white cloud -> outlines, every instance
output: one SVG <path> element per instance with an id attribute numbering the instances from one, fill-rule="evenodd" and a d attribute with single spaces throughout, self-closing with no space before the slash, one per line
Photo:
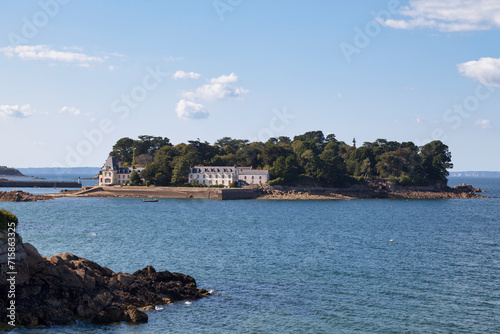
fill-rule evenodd
<path id="1" fill-rule="evenodd" d="M 491 121 L 486 119 L 479 119 L 474 123 L 478 126 L 479 126 L 483 129 L 489 129 L 493 128 L 493 125 Z"/>
<path id="2" fill-rule="evenodd" d="M 61 113 L 67 113 L 65 112 L 75 115 L 73 116 L 77 116 L 81 114 L 81 110 L 77 109 L 78 108 L 65 106 L 58 111 Z"/>
<path id="3" fill-rule="evenodd" d="M 17 105 L 0 105 L 0 116 L 5 117 L 24 118 L 32 115 L 33 114 L 33 110 L 31 108 L 30 104 L 26 104 L 21 106 Z"/>
<path id="4" fill-rule="evenodd" d="M 457 65 L 458 70 L 460 74 L 471 79 L 478 81 L 484 85 L 489 86 L 495 86 L 500 87 L 500 59 L 492 58 L 481 58 L 477 61 L 471 61 Z"/>
<path id="5" fill-rule="evenodd" d="M 379 21 L 386 26 L 397 29 L 429 28 L 444 32 L 474 31 L 489 30 L 500 28 L 500 1 L 496 0 L 410 0 L 409 5 L 402 8 L 399 13 L 406 18 L 400 19 L 389 19 L 385 20 L 379 19 Z"/>
<path id="6" fill-rule="evenodd" d="M 334 94 L 333 99 L 341 99 L 343 98 L 343 94 L 339 92 L 339 93 Z"/>
<path id="7" fill-rule="evenodd" d="M 236 87 L 229 84 L 238 82 L 237 74 L 232 73 L 229 75 L 223 75 L 219 77 L 211 79 L 209 84 L 206 84 L 198 88 L 194 91 L 184 92 L 181 97 L 191 100 L 197 100 L 199 99 L 208 101 L 221 99 L 231 97 L 239 97 L 249 92 L 248 90 L 241 87 Z"/>
<path id="8" fill-rule="evenodd" d="M 201 74 L 193 72 L 185 72 L 181 70 L 179 70 L 175 72 L 172 77 L 174 79 L 192 79 L 196 80 L 200 78 Z"/>
<path id="9" fill-rule="evenodd" d="M 179 118 L 192 119 L 199 119 L 208 118 L 209 113 L 203 105 L 182 99 L 178 103 L 176 107 L 176 112 Z"/>
<path id="10" fill-rule="evenodd" d="M 69 63 L 73 63 L 83 67 L 88 67 L 90 63 L 100 63 L 105 61 L 105 58 L 101 57 L 91 56 L 80 52 L 62 51 L 57 51 L 52 49 L 46 45 L 38 45 L 34 46 L 23 45 L 15 47 L 9 46 L 0 49 L 0 52 L 7 56 L 12 57 L 16 56 L 25 60 L 45 60 Z"/>
<path id="11" fill-rule="evenodd" d="M 229 74 L 231 75 L 221 75 L 221 76 L 217 78 L 213 78 L 209 81 L 213 84 L 225 84 L 234 83 L 238 81 L 238 78 L 236 74 L 234 73 Z"/>

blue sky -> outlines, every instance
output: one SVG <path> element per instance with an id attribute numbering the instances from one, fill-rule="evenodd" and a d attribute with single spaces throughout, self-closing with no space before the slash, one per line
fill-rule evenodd
<path id="1" fill-rule="evenodd" d="M 172 1 L 108 1 L 42 0 L 38 1 L 0 1 L 0 145 L 2 156 L 0 164 L 16 167 L 101 166 L 116 140 L 145 134 L 168 137 L 175 144 L 198 138 L 212 143 L 223 136 L 264 141 L 271 136 L 292 136 L 313 130 L 336 134 L 338 139 L 350 142 L 354 136 L 358 143 L 383 138 L 400 141 L 413 141 L 419 146 L 438 138 L 450 146 L 456 170 L 500 170 L 500 156 L 498 152 L 500 117 L 500 4 L 495 0 L 330 1 L 283 1 L 212 0 Z"/>

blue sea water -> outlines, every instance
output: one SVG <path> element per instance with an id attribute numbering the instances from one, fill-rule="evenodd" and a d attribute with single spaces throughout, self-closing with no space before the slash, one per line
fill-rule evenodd
<path id="1" fill-rule="evenodd" d="M 139 199 L 107 198 L 63 198 L 32 203 L 1 203 L 0 206 L 13 212 L 20 218 L 19 231 L 24 241 L 32 243 L 45 257 L 66 251 L 93 260 L 118 272 L 132 272 L 151 264 L 157 269 L 181 272 L 195 277 L 199 287 L 214 291 L 211 297 L 187 304 L 180 302 L 149 313 L 149 323 L 140 325 L 121 324 L 98 326 L 81 323 L 73 326 L 31 330 L 22 329 L 15 332 L 44 333 L 500 333 L 500 199 L 411 200 L 289 201 L 261 201 L 161 200 L 157 203 L 144 203 Z M 485 189 L 490 196 L 500 196 L 500 179 L 458 179 L 450 179 L 450 186 L 467 182 Z"/>

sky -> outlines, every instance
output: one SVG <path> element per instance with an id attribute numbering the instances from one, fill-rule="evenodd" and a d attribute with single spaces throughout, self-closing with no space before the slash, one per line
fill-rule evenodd
<path id="1" fill-rule="evenodd" d="M 439 139 L 449 146 L 456 171 L 475 170 L 500 170 L 500 155 L 497 147 L 500 142 L 500 2 L 496 0 L 453 0 L 265 1 L 261 0 L 121 1 L 68 0 L 0 1 L 0 164 L 12 167 L 101 167 L 119 138 L 146 135 L 167 137 L 175 144 L 198 139 L 212 143 L 223 137 L 263 141 L 271 137 L 299 135 L 308 131 L 320 130 L 350 144 L 355 137 L 358 145 L 381 138 L 403 142 L 411 141 L 420 146 Z"/>

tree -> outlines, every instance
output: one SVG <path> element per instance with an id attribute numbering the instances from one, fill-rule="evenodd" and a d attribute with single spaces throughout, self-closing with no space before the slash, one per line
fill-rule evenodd
<path id="1" fill-rule="evenodd" d="M 347 169 L 344 160 L 332 149 L 324 150 L 322 154 L 319 157 L 320 159 L 318 171 L 316 173 L 316 178 L 322 183 L 330 185 L 342 185 L 345 181 L 347 177 Z"/>
<path id="2" fill-rule="evenodd" d="M 169 138 L 158 137 L 146 135 L 141 135 L 137 141 L 134 141 L 135 157 L 143 154 L 148 154 L 154 156 L 157 150 L 165 146 L 171 146 Z"/>
<path id="3" fill-rule="evenodd" d="M 306 132 L 305 134 L 297 136 L 294 137 L 294 141 L 297 140 L 314 142 L 315 143 L 320 143 L 320 144 L 324 143 L 325 139 L 324 135 L 322 131 L 309 131 L 311 132 Z"/>
<path id="4" fill-rule="evenodd" d="M 116 158 L 116 160 L 122 164 L 127 163 L 131 164 L 133 159 L 133 152 L 134 140 L 130 138 L 126 137 L 119 139 L 113 147 L 113 149 L 110 154 L 110 156 L 112 156 Z"/>
<path id="5" fill-rule="evenodd" d="M 186 159 L 182 158 L 180 158 L 178 162 L 175 165 L 174 170 L 173 168 L 172 184 L 175 185 L 179 185 L 185 183 L 187 183 L 188 179 L 189 169 L 189 163 Z"/>
<path id="6" fill-rule="evenodd" d="M 274 162 L 270 170 L 271 178 L 272 176 L 273 179 L 282 177 L 281 178 L 285 179 L 286 171 L 286 158 L 282 156 L 279 156 Z"/>
<path id="7" fill-rule="evenodd" d="M 446 168 L 453 168 L 453 164 L 451 162 L 451 154 L 449 151 L 448 146 L 444 144 L 441 141 L 437 140 L 420 147 L 420 152 L 422 162 L 421 167 L 425 178 L 428 182 L 435 183 L 441 182 L 445 185 L 447 184 L 447 177 L 449 173 Z"/>
<path id="8" fill-rule="evenodd" d="M 140 185 L 142 182 L 142 180 L 138 172 L 134 170 L 131 174 L 129 179 L 131 184 L 135 186 L 138 185 Z"/>

